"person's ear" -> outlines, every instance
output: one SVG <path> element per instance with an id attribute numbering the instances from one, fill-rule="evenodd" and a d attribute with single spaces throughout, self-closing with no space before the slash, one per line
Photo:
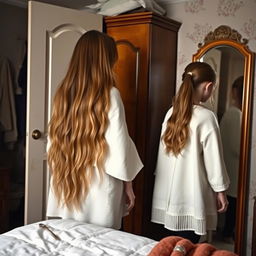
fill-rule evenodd
<path id="1" fill-rule="evenodd" d="M 205 90 L 210 91 L 208 90 L 212 90 L 214 85 L 213 82 L 208 82 L 205 86 Z"/>

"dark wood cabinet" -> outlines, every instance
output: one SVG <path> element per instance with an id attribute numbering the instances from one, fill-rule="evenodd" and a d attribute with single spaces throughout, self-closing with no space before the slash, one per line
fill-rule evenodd
<path id="1" fill-rule="evenodd" d="M 152 237 L 155 229 L 150 221 L 151 211 L 151 204 L 154 181 L 154 171 L 156 163 L 161 126 L 165 114 L 170 105 L 175 92 L 176 82 L 177 42 L 177 33 L 181 24 L 168 18 L 149 12 L 142 12 L 140 13 L 121 15 L 114 17 L 105 17 L 105 32 L 113 37 L 117 44 L 119 58 L 115 68 L 117 76 L 117 86 L 120 92 L 125 106 L 126 116 L 129 132 L 136 145 L 140 156 L 144 164 L 143 170 L 139 173 L 134 182 L 134 189 L 136 197 L 136 203 L 135 207 L 128 217 L 124 218 L 124 230 L 133 233 Z"/>
<path id="2" fill-rule="evenodd" d="M 0 167 L 0 211 L 0 233 L 6 232 L 8 230 L 9 216 L 9 202 L 10 182 L 10 169 L 8 168 L 4 168 Z"/>

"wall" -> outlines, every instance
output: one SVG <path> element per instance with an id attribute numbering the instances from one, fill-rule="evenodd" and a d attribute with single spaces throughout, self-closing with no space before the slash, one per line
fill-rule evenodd
<path id="1" fill-rule="evenodd" d="M 24 54 L 24 43 L 27 38 L 27 9 L 20 8 L 15 6 L 0 3 L 0 39 L 1 37 L 0 44 L 0 55 L 8 58 L 11 62 L 16 73 L 18 72 L 23 59 Z"/>
<path id="2" fill-rule="evenodd" d="M 202 42 L 206 34 L 221 25 L 227 25 L 238 31 L 243 37 L 249 39 L 249 49 L 256 52 L 256 19 L 255 15 L 256 5 L 256 0 L 204 0 L 184 1 L 177 3 L 171 3 L 167 0 L 165 1 L 161 1 L 162 5 L 167 9 L 167 16 L 182 23 L 179 33 L 178 44 L 177 82 L 179 86 L 181 79 L 181 75 L 184 71 L 184 67 L 192 60 L 192 55 L 197 52 L 198 46 L 197 48 L 198 43 Z M 254 82 L 253 105 L 253 109 L 252 142 L 251 147 L 250 180 L 248 212 L 247 235 L 247 251 L 246 255 L 251 255 L 252 237 L 253 197 L 256 196 L 256 114 L 256 97 L 255 82 Z"/>
<path id="3" fill-rule="evenodd" d="M 25 43 L 27 39 L 27 9 L 20 8 L 15 6 L 0 3 L 0 58 L 4 57 L 8 58 L 11 63 L 12 75 L 13 82 L 17 81 L 17 76 L 23 61 L 26 47 Z M 23 144 L 19 143 L 12 144 L 12 147 L 6 147 L 0 140 L 0 166 L 4 166 L 10 168 L 11 191 L 13 191 L 10 195 L 9 207 L 10 211 L 8 211 L 9 217 L 8 229 L 16 227 L 19 224 L 23 224 L 23 211 L 19 216 L 17 210 L 22 199 L 22 194 L 24 190 L 24 148 Z M 22 91 L 16 82 L 13 85 L 13 94 L 19 94 L 22 98 Z M 17 112 L 13 110 L 13 117 L 17 118 Z M 18 110 L 18 106 L 22 106 L 15 104 Z M 9 105 L 4 105 L 8 109 Z M 25 103 L 24 108 L 25 110 Z"/>
<path id="4" fill-rule="evenodd" d="M 18 7 L 2 3 L 0 3 L 0 58 L 4 57 L 8 59 L 11 63 L 12 77 L 14 84 L 13 83 L 14 90 L 14 94 L 20 94 L 22 90 L 18 87 L 17 80 L 18 74 L 22 64 L 25 52 L 26 47 L 25 43 L 27 39 L 27 9 L 25 9 Z M 12 154 L 15 152 L 11 151 L 3 152 L 0 147 L 1 152 L 0 153 L 1 160 L 0 163 L 1 164 L 9 166 L 13 166 L 13 161 L 14 157 Z"/>

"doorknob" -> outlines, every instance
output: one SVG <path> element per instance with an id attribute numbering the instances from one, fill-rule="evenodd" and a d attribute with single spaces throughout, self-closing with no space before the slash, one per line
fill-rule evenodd
<path id="1" fill-rule="evenodd" d="M 36 131 L 35 129 L 32 133 L 32 138 L 36 140 L 39 140 L 37 139 L 41 138 L 41 132 L 40 131 L 36 129 Z"/>

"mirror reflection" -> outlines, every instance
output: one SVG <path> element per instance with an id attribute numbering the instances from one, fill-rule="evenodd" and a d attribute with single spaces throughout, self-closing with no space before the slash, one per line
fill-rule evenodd
<path id="1" fill-rule="evenodd" d="M 236 215 L 237 188 L 239 168 L 240 153 L 241 124 L 243 89 L 244 78 L 243 76 L 244 72 L 245 60 L 243 55 L 233 47 L 223 45 L 212 48 L 203 55 L 200 60 L 206 62 L 212 66 L 215 71 L 217 76 L 217 80 L 214 92 L 212 98 L 208 100 L 205 104 L 210 109 L 215 112 L 219 122 L 223 148 L 224 159 L 230 179 L 230 186 L 227 192 L 229 203 L 229 208 L 226 213 L 219 216 L 217 231 L 213 233 L 208 234 L 208 239 L 222 249 L 234 250 L 235 229 Z"/>

